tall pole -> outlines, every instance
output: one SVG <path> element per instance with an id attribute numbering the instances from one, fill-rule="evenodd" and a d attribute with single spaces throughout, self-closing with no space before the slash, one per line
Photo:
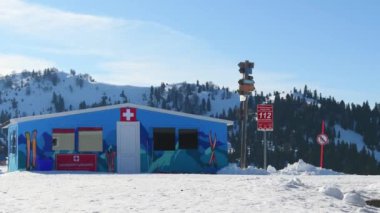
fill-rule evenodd
<path id="1" fill-rule="evenodd" d="M 244 163 L 243 168 L 246 168 L 247 166 L 247 156 L 246 158 L 247 152 L 247 130 L 248 126 L 247 122 L 248 118 L 248 96 L 246 96 L 246 99 L 244 103 L 244 145 L 243 143 L 244 149 L 243 155 Z"/>
<path id="2" fill-rule="evenodd" d="M 241 109 L 240 113 L 241 121 L 240 133 L 241 145 L 241 152 L 240 167 L 242 168 L 246 168 L 245 165 L 246 165 L 245 160 L 245 156 L 246 150 L 244 136 L 245 138 L 245 100 L 243 103 L 242 101 L 240 105 Z"/>
<path id="3" fill-rule="evenodd" d="M 324 152 L 324 146 L 325 145 L 321 144 L 320 160 L 320 168 L 323 168 Z M 325 134 L 325 123 L 323 119 L 322 122 L 322 134 Z"/>
<path id="4" fill-rule="evenodd" d="M 267 142 L 266 135 L 266 131 L 263 132 L 264 136 L 264 156 L 263 154 L 264 158 L 264 163 L 263 167 L 266 171 L 267 167 Z"/>
<path id="5" fill-rule="evenodd" d="M 241 62 L 238 64 L 239 68 L 239 72 L 242 74 L 243 78 L 238 81 L 239 85 L 239 89 L 238 91 L 241 96 L 242 99 L 240 105 L 241 124 L 240 127 L 241 150 L 240 166 L 240 168 L 244 169 L 247 168 L 247 131 L 248 123 L 247 125 L 248 119 L 248 97 L 253 93 L 251 92 L 255 90 L 254 85 L 253 76 L 251 76 L 253 67 L 254 67 L 254 63 L 250 62 L 247 59 L 245 62 Z"/>

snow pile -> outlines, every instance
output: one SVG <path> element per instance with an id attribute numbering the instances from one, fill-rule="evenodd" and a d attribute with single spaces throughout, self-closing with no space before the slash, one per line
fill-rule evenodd
<path id="1" fill-rule="evenodd" d="M 343 194 L 341 190 L 337 187 L 333 186 L 324 186 L 319 189 L 319 192 L 328 196 L 333 197 L 337 199 L 342 200 L 343 198 Z"/>
<path id="2" fill-rule="evenodd" d="M 248 168 L 246 169 L 242 169 L 235 164 L 230 163 L 228 166 L 218 171 L 218 174 L 222 174 L 237 175 L 268 175 L 269 173 L 265 170 L 256 168 L 252 166 L 248 166 Z"/>
<path id="3" fill-rule="evenodd" d="M 7 171 L 7 166 L 0 166 L 0 174 L 6 173 Z"/>
<path id="4" fill-rule="evenodd" d="M 306 163 L 301 159 L 299 161 L 293 164 L 288 164 L 288 166 L 283 169 L 278 171 L 279 174 L 288 175 L 340 175 L 343 173 L 339 173 L 329 169 L 322 169 Z"/>
<path id="5" fill-rule="evenodd" d="M 305 184 L 301 182 L 301 180 L 297 178 L 294 178 L 289 181 L 285 183 L 285 187 L 290 188 L 295 188 L 304 187 L 305 185 Z"/>
<path id="6" fill-rule="evenodd" d="M 267 168 L 267 172 L 271 174 L 273 174 L 277 172 L 276 168 L 272 167 L 274 166 L 269 165 Z"/>
<path id="7" fill-rule="evenodd" d="M 274 167 L 269 165 L 266 170 L 255 168 L 257 167 L 250 166 L 246 169 L 242 169 L 238 166 L 235 164 L 230 164 L 226 167 L 220 170 L 219 170 L 218 174 L 223 174 L 246 175 L 300 175 L 343 175 L 343 173 L 336 172 L 332 170 L 328 169 L 322 169 L 306 163 L 301 159 L 299 161 L 294 163 L 295 164 L 288 164 L 288 166 L 281 170 L 277 171 Z"/>
<path id="8" fill-rule="evenodd" d="M 360 207 L 364 207 L 366 204 L 363 198 L 362 198 L 360 194 L 354 191 L 352 192 L 346 193 L 344 196 L 343 201 L 349 204 L 354 205 Z"/>

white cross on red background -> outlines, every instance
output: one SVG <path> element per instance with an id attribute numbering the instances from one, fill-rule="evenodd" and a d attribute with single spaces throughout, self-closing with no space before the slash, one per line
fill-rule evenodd
<path id="1" fill-rule="evenodd" d="M 127 111 L 123 113 L 123 116 L 127 119 L 125 120 L 130 121 L 133 116 L 134 118 L 134 112 L 133 114 L 129 108 L 126 110 Z"/>
<path id="2" fill-rule="evenodd" d="M 120 121 L 136 121 L 136 109 L 134 108 L 120 108 Z"/>

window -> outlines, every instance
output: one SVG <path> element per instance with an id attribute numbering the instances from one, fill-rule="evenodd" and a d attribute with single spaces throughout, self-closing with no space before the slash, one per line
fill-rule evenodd
<path id="1" fill-rule="evenodd" d="M 155 128 L 154 131 L 154 137 L 153 135 L 154 143 L 154 150 L 175 150 L 175 129 L 173 128 Z"/>
<path id="2" fill-rule="evenodd" d="M 179 132 L 179 149 L 198 149 L 198 133 L 197 129 L 180 129 Z"/>
<path id="3" fill-rule="evenodd" d="M 15 154 L 17 150 L 17 144 L 16 131 L 12 131 L 11 138 L 11 145 L 10 152 L 13 154 Z"/>
<path id="4" fill-rule="evenodd" d="M 52 150 L 58 151 L 61 150 L 67 151 L 71 151 L 75 149 L 75 129 L 53 129 L 52 144 Z"/>
<path id="5" fill-rule="evenodd" d="M 83 152 L 87 152 L 85 151 L 92 152 L 102 152 L 103 150 L 103 145 L 102 128 L 79 128 L 78 131 L 78 136 L 79 142 L 78 151 Z"/>

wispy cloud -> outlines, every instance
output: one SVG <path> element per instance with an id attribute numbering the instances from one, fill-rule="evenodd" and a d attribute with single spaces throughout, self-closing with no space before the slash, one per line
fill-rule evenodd
<path id="1" fill-rule="evenodd" d="M 144 85 L 156 85 L 162 82 L 173 83 L 183 81 L 193 82 L 197 80 L 204 81 L 213 81 L 223 86 L 228 86 L 232 89 L 237 87 L 237 83 L 239 76 L 236 59 L 227 58 L 224 54 L 217 51 L 202 40 L 159 23 L 91 15 L 70 12 L 17 0 L 0 0 L 0 30 L 5 30 L 28 38 L 29 49 L 41 55 L 49 54 L 50 58 L 56 61 L 56 65 L 60 67 L 71 67 L 75 69 L 76 63 L 80 63 L 81 67 L 88 66 L 87 72 L 94 76 L 98 81 L 119 84 Z M 294 75 L 271 72 L 263 72 L 259 70 L 254 72 L 258 90 L 271 92 L 275 89 L 282 90 L 293 87 L 296 80 Z M 44 65 L 51 66 L 54 62 L 44 63 L 40 60 L 30 60 L 26 63 L 25 57 L 18 56 L 21 62 L 29 66 L 17 67 L 13 66 L 11 70 L 20 70 L 28 67 L 37 69 Z M 66 58 L 75 58 L 76 62 L 64 60 Z M 268 82 L 263 84 L 258 82 Z"/>
<path id="2" fill-rule="evenodd" d="M 36 70 L 41 70 L 45 68 L 52 67 L 56 66 L 53 62 L 46 60 L 32 57 L 28 57 L 20 55 L 8 55 L 0 54 L 0 74 L 4 75 L 10 73 L 14 71 L 31 70 L 35 69 Z"/>

